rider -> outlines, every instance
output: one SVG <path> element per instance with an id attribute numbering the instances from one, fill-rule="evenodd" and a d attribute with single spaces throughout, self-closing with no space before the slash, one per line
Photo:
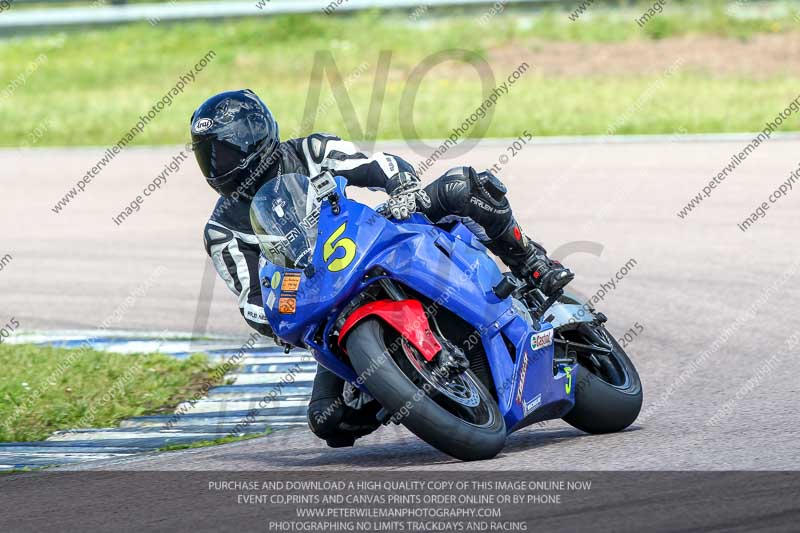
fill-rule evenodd
<path id="1" fill-rule="evenodd" d="M 471 167 L 455 167 L 423 189 L 411 165 L 397 156 L 380 152 L 368 157 L 352 144 L 332 135 L 318 133 L 281 142 L 277 123 L 264 103 L 250 89 L 220 93 L 205 101 L 191 116 L 192 147 L 198 163 L 209 185 L 221 196 L 205 228 L 204 237 L 206 250 L 220 276 L 237 296 L 241 313 L 248 324 L 264 335 L 273 336 L 264 312 L 258 275 L 260 249 L 250 224 L 249 210 L 252 197 L 263 184 L 281 174 L 298 173 L 311 177 L 326 171 L 345 177 L 349 185 L 384 190 L 390 195 L 386 206 L 396 219 L 405 219 L 418 210 L 435 223 L 461 219 L 520 279 L 530 278 L 548 296 L 564 286 L 575 277 L 568 269 L 546 257 L 544 249 L 525 235 L 514 218 L 506 194 L 507 188 L 490 172 L 477 172 Z M 321 366 L 315 378 L 308 414 L 311 430 L 333 447 L 352 446 L 356 438 L 366 435 L 378 427 L 375 406 L 354 404 L 349 394 L 343 398 L 344 381 Z"/>

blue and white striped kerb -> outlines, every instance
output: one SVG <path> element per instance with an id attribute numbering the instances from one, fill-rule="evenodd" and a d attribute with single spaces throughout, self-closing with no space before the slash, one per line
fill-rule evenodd
<path id="1" fill-rule="evenodd" d="M 145 416 L 124 420 L 118 428 L 84 429 L 57 432 L 45 441 L 22 443 L 0 443 L 0 471 L 23 468 L 69 464 L 92 460 L 126 456 L 149 451 L 169 445 L 216 439 L 227 436 L 234 430 L 237 434 L 260 433 L 268 429 L 277 430 L 306 426 L 306 409 L 317 364 L 306 350 L 294 350 L 287 356 L 280 347 L 267 343 L 247 348 L 239 363 L 226 377 L 229 384 L 211 388 L 207 396 L 191 404 L 187 403 L 177 406 L 174 415 Z M 221 337 L 194 339 L 189 335 L 169 335 L 123 332 L 74 332 L 20 334 L 8 340 L 15 343 L 30 343 L 67 348 L 78 348 L 88 342 L 97 350 L 115 353 L 164 353 L 180 358 L 199 352 L 208 354 L 213 362 L 222 363 L 241 353 L 246 340 L 239 337 Z M 279 385 L 280 394 L 262 402 Z M 286 378 L 290 371 L 294 380 L 288 384 Z"/>

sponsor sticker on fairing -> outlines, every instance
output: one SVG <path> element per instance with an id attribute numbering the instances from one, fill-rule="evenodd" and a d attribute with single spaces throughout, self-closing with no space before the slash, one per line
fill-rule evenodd
<path id="1" fill-rule="evenodd" d="M 276 300 L 276 296 L 274 291 L 270 291 L 267 297 L 266 302 L 266 307 L 271 310 L 273 309 Z"/>
<path id="2" fill-rule="evenodd" d="M 524 404 L 524 416 L 528 416 L 531 413 L 537 408 L 538 408 L 542 401 L 542 395 L 540 394 L 534 398 L 530 400 Z"/>
<path id="3" fill-rule="evenodd" d="M 520 375 L 520 379 L 518 388 L 515 397 L 518 404 L 523 404 L 523 399 L 524 389 L 528 366 L 528 362 L 529 364 L 527 353 L 525 353 L 521 366 Z"/>
<path id="4" fill-rule="evenodd" d="M 301 281 L 301 274 L 296 272 L 288 272 L 284 274 L 283 282 L 281 288 L 281 292 L 297 292 L 299 288 Z"/>
<path id="5" fill-rule="evenodd" d="M 531 347 L 534 351 L 551 345 L 553 341 L 554 335 L 554 329 L 549 329 L 549 330 L 534 334 L 531 339 Z"/>
<path id="6" fill-rule="evenodd" d="M 296 296 L 292 296 L 288 297 L 280 297 L 278 304 L 278 309 L 280 314 L 295 314 L 297 309 Z"/>

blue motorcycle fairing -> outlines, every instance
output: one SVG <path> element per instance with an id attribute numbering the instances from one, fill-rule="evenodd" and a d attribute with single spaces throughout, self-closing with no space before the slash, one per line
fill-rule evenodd
<path id="1" fill-rule="evenodd" d="M 367 279 L 367 274 L 379 266 L 387 277 L 421 294 L 460 317 L 477 331 L 487 356 L 498 402 L 509 432 L 528 423 L 539 413 L 548 413 L 547 419 L 562 416 L 574 405 L 574 389 L 566 386 L 567 373 L 562 370 L 553 376 L 553 343 L 536 347 L 534 340 L 552 334 L 552 326 L 545 322 L 538 331 L 514 310 L 511 298 L 500 300 L 492 291 L 502 278 L 502 273 L 472 232 L 459 223 L 450 232 L 433 225 L 419 214 L 404 222 L 389 221 L 369 207 L 348 199 L 344 194 L 345 180 L 337 178 L 339 214 L 335 214 L 330 201 L 323 202 L 319 218 L 318 238 L 309 268 L 302 270 L 283 269 L 263 259 L 260 274 L 265 313 L 276 334 L 291 345 L 307 345 L 318 362 L 338 375 L 365 390 L 354 370 L 331 349 L 314 339 L 327 338 L 343 308 L 376 279 Z M 283 291 L 282 281 L 287 274 L 301 279 L 296 291 Z M 295 313 L 279 313 L 281 298 L 296 298 Z M 504 337 L 512 343 L 516 353 L 510 354 Z"/>

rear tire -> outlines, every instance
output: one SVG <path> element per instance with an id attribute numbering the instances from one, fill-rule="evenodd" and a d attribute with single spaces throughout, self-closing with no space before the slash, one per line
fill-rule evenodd
<path id="1" fill-rule="evenodd" d="M 402 413 L 401 423 L 417 436 L 435 448 L 455 458 L 466 461 L 490 459 L 497 455 L 504 446 L 506 435 L 505 422 L 495 401 L 478 379 L 468 371 L 468 377 L 475 385 L 488 417 L 486 424 L 478 426 L 461 419 L 444 408 L 410 380 L 396 362 L 394 357 L 405 357 L 400 350 L 388 351 L 384 325 L 379 319 L 368 319 L 357 325 L 347 338 L 347 350 L 352 364 L 358 375 L 362 377 L 369 392 L 388 412 L 396 416 Z"/>
<path id="2" fill-rule="evenodd" d="M 606 334 L 613 348 L 613 355 L 626 377 L 625 382 L 619 385 L 611 385 L 582 365 L 576 377 L 575 406 L 563 420 L 580 430 L 593 434 L 618 432 L 630 426 L 636 419 L 641 409 L 643 397 L 641 381 L 633 364 L 622 348 L 611 335 Z"/>

